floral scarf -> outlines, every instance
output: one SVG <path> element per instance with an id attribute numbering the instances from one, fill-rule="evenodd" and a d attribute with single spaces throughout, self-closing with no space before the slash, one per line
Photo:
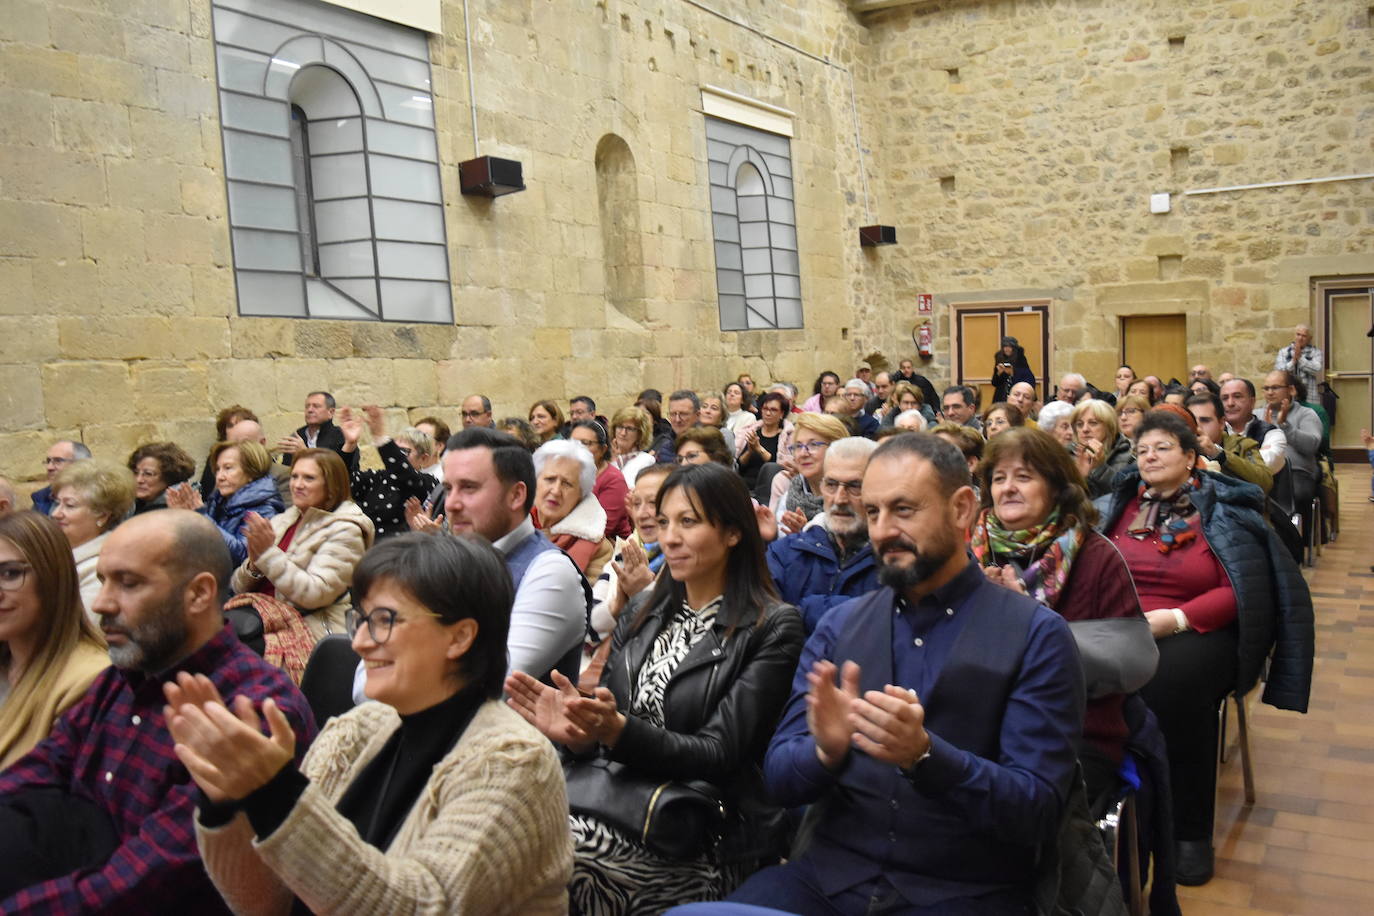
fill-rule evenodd
<path id="1" fill-rule="evenodd" d="M 1197 514 L 1197 508 L 1191 503 L 1190 494 L 1197 488 L 1199 480 L 1195 472 L 1181 487 L 1169 494 L 1161 494 L 1149 487 L 1142 481 L 1138 488 L 1139 510 L 1128 526 L 1128 534 L 1139 541 L 1151 536 L 1157 536 L 1159 551 L 1164 554 L 1187 544 L 1198 536 L 1197 526 L 1192 523 Z"/>
<path id="2" fill-rule="evenodd" d="M 970 547 L 982 568 L 1010 561 L 1027 564 L 1020 577 L 1030 597 L 1053 609 L 1061 595 L 1076 556 L 1083 543 L 1085 532 L 1080 526 L 1062 527 L 1057 507 L 1043 524 L 1026 529 L 1010 530 L 1004 528 L 991 509 L 983 510 L 974 526 Z"/>

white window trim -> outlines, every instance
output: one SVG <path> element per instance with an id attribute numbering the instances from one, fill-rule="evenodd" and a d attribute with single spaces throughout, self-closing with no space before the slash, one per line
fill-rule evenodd
<path id="1" fill-rule="evenodd" d="M 789 138 L 795 139 L 794 113 L 787 109 L 717 87 L 707 85 L 701 87 L 702 110 L 704 114 Z"/>

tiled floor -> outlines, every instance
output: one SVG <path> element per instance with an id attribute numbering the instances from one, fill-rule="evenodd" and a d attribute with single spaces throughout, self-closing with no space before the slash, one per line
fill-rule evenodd
<path id="1" fill-rule="evenodd" d="M 1216 834 L 1217 852 L 1216 878 L 1201 888 L 1179 888 L 1184 916 L 1259 914 L 1307 914 L 1329 916 L 1374 914 L 1374 572 L 1374 503 L 1369 502 L 1370 467 L 1344 464 L 1337 470 L 1341 486 L 1341 533 L 1307 574 L 1313 595 L 1316 620 L 1316 658 L 1309 714 L 1279 711 L 1258 702 L 1258 690 L 1250 696 L 1250 733 L 1257 797 L 1254 807 L 1244 807 L 1239 754 L 1234 747 L 1222 772 Z M 1235 741 L 1234 720 L 1228 726 L 1228 736 Z"/>

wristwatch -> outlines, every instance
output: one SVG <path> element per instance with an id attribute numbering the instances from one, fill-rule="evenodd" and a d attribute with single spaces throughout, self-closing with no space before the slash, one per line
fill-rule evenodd
<path id="1" fill-rule="evenodd" d="M 917 772 L 921 764 L 932 755 L 932 747 L 928 745 L 927 750 L 915 761 L 909 767 L 899 768 L 900 773 L 907 778 L 913 778 Z"/>

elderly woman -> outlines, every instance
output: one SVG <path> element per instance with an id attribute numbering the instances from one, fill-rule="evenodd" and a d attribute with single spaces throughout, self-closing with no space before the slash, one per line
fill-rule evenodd
<path id="1" fill-rule="evenodd" d="M 240 404 L 234 404 L 220 410 L 216 417 L 214 442 L 219 443 L 228 440 L 228 430 L 243 420 L 259 421 L 257 415 L 249 408 Z M 212 454 L 206 459 L 201 477 L 199 491 L 203 494 L 211 492 L 214 488 L 217 471 L 212 448 Z"/>
<path id="2" fill-rule="evenodd" d="M 404 428 L 394 439 L 386 435 L 385 420 L 380 408 L 370 404 L 362 410 L 384 468 L 364 470 L 359 466 L 358 447 L 364 421 L 347 407 L 341 409 L 338 426 L 344 437 L 343 454 L 349 471 L 351 496 L 359 507 L 372 521 L 377 539 L 410 530 L 404 511 L 408 499 L 425 500 L 435 488 L 435 479 L 423 469 L 435 463 L 433 456 L 435 445 L 430 436 L 415 427 Z"/>
<path id="3" fill-rule="evenodd" d="M 194 475 L 195 464 L 191 456 L 173 442 L 158 442 L 142 445 L 130 455 L 127 464 L 135 479 L 135 499 L 134 514 L 167 507 L 166 496 L 167 489 L 190 479 Z"/>
<path id="4" fill-rule="evenodd" d="M 1074 406 L 1063 401 L 1056 400 L 1046 404 L 1041 408 L 1037 423 L 1039 428 L 1049 434 L 1067 448 L 1072 445 L 1074 435 L 1072 423 L 1072 415 Z"/>
<path id="5" fill-rule="evenodd" d="M 982 415 L 983 430 L 986 437 L 990 439 L 994 436 L 1009 429 L 1024 426 L 1025 422 L 1024 416 L 1018 408 L 1006 402 L 995 402 Z"/>
<path id="6" fill-rule="evenodd" d="M 1127 395 L 1117 401 L 1116 412 L 1119 432 L 1128 439 L 1134 440 L 1136 428 L 1143 417 L 1151 408 L 1148 400 L 1138 395 Z"/>
<path id="7" fill-rule="evenodd" d="M 593 493 L 607 515 L 604 535 L 608 538 L 624 538 L 632 532 L 632 526 L 627 513 L 626 504 L 629 488 L 622 472 L 610 463 L 610 441 L 605 428 L 597 420 L 581 420 L 571 423 L 569 438 L 582 444 L 591 454 L 595 462 L 596 474 Z"/>
<path id="8" fill-rule="evenodd" d="M 292 762 L 296 735 L 271 699 L 258 710 L 240 697 L 229 710 L 206 679 L 182 674 L 165 688 L 171 712 L 167 722 L 181 757 L 201 793 L 195 827 L 202 860 L 226 903 L 236 913 L 283 914 L 302 912 L 565 914 L 571 868 L 565 795 L 556 753 L 545 738 L 500 703 L 513 589 L 500 555 L 485 542 L 412 533 L 386 540 L 363 559 L 355 580 L 361 610 L 351 613 L 353 647 L 365 664 L 367 702 L 328 722 L 297 768 Z"/>
<path id="9" fill-rule="evenodd" d="M 650 414 L 640 407 L 630 406 L 616 411 L 611 420 L 611 463 L 622 473 L 628 487 L 632 488 L 638 473 L 655 463 L 653 454 L 648 451 L 653 439 L 653 423 Z"/>
<path id="10" fill-rule="evenodd" d="M 1120 475 L 1112 491 L 1098 500 L 1102 531 L 1112 539 L 1129 566 L 1161 654 L 1157 674 L 1140 693 L 1157 716 L 1167 743 L 1178 854 L 1177 879 L 1183 885 L 1203 884 L 1212 877 L 1212 847 L 1219 704 L 1232 692 L 1243 698 L 1255 685 L 1273 649 L 1262 700 L 1279 708 L 1306 712 L 1313 660 L 1313 618 L 1309 590 L 1294 562 L 1262 517 L 1263 495 L 1256 486 L 1197 469 L 1198 439 L 1185 422 L 1170 412 L 1150 411 L 1137 428 L 1138 469 Z"/>
<path id="11" fill-rule="evenodd" d="M 797 532 L 822 509 L 821 483 L 825 452 L 830 443 L 850 435 L 849 431 L 839 419 L 825 414 L 801 414 L 794 422 L 793 436 L 788 450 L 791 460 L 791 467 L 785 464 L 783 472 L 774 477 L 769 507 L 779 522 L 780 534 Z"/>
<path id="12" fill-rule="evenodd" d="M 613 544 L 605 537 L 606 513 L 594 494 L 595 464 L 592 454 L 579 443 L 567 440 L 557 440 L 543 444 L 533 455 L 536 484 L 534 505 L 531 513 L 535 524 L 554 544 L 567 553 L 589 581 L 595 581 L 613 552 Z"/>
<path id="13" fill-rule="evenodd" d="M 527 419 L 540 445 L 553 440 L 562 438 L 561 430 L 565 422 L 565 418 L 561 409 L 554 401 L 548 399 L 536 401 L 529 409 Z"/>
<path id="14" fill-rule="evenodd" d="M 647 598 L 638 598 L 620 615 L 599 688 L 583 697 L 567 679 L 555 673 L 551 687 L 520 671 L 505 681 L 512 707 L 575 758 L 567 766 L 575 862 L 570 890 L 575 910 L 584 914 L 657 913 L 681 901 L 720 899 L 762 859 L 776 854 L 778 839 L 765 828 L 776 813 L 763 801 L 759 768 L 770 734 L 785 701 L 805 636 L 797 609 L 779 602 L 769 575 L 750 497 L 740 477 L 719 465 L 681 466 L 666 478 L 657 498 L 658 536 L 668 575 L 660 575 Z M 654 804 L 663 795 L 697 800 L 671 821 L 656 816 Z M 690 779 L 700 791 L 694 795 L 682 784 Z"/>
<path id="15" fill-rule="evenodd" d="M 215 488 L 207 499 L 186 487 L 168 489 L 168 506 L 199 511 L 214 521 L 230 551 L 232 561 L 236 564 L 242 563 L 248 554 L 244 526 L 250 512 L 262 518 L 270 518 L 283 511 L 284 507 L 276 486 L 270 475 L 271 458 L 266 449 L 256 442 L 219 442 L 212 448 L 210 459 L 215 467 Z"/>
<path id="16" fill-rule="evenodd" d="M 59 715 L 82 698 L 92 681 L 110 662 L 102 636 L 84 613 L 71 547 L 54 521 L 30 511 L 0 517 L 0 769 L 6 768 L 45 738 Z"/>
<path id="17" fill-rule="evenodd" d="M 135 500 L 135 487 L 133 475 L 125 468 L 95 459 L 88 459 L 69 463 L 55 478 L 51 487 L 54 503 L 50 515 L 61 529 L 71 548 L 78 576 L 81 600 L 92 620 L 96 620 L 90 605 L 101 588 L 96 573 L 97 559 L 109 532 L 129 515 Z"/>
<path id="18" fill-rule="evenodd" d="M 735 449 L 734 435 L 727 425 L 727 413 L 724 396 L 715 392 L 698 393 L 699 405 L 698 417 L 701 425 L 715 428 L 720 431 L 729 452 L 733 456 Z"/>
<path id="19" fill-rule="evenodd" d="M 1089 693 L 1081 757 L 1091 803 L 1119 790 L 1119 772 L 1129 731 L 1122 713 L 1126 695 L 1144 687 L 1154 672 L 1159 657 L 1125 562 L 1109 541 L 1093 529 L 1098 513 L 1087 497 L 1084 480 L 1066 450 L 1041 430 L 1023 428 L 1007 430 L 988 442 L 978 474 L 983 509 L 972 530 L 971 549 L 990 580 L 1031 596 L 1066 619 L 1078 640 Z"/>
<path id="20" fill-rule="evenodd" d="M 781 461 L 791 443 L 793 428 L 792 422 L 786 419 L 792 407 L 786 396 L 777 392 L 768 392 L 759 399 L 758 404 L 760 420 L 739 427 L 736 437 L 736 456 L 740 473 L 752 488 L 765 464 Z"/>
<path id="21" fill-rule="evenodd" d="M 374 538 L 374 524 L 351 499 L 347 470 L 341 458 L 331 449 L 302 449 L 295 454 L 291 470 L 292 506 L 269 520 L 254 512 L 246 515 L 246 558 L 234 573 L 231 582 L 235 595 L 248 596 L 250 600 L 234 599 L 229 603 L 252 604 L 262 612 L 264 598 L 286 603 L 303 618 L 312 644 L 331 632 L 342 632 L 349 604 L 347 599 L 355 568 Z"/>
<path id="22" fill-rule="evenodd" d="M 1108 492 L 1117 474 L 1134 464 L 1131 441 L 1118 431 L 1116 414 L 1111 405 L 1099 399 L 1088 399 L 1077 404 L 1069 417 L 1074 436 L 1072 450 L 1077 465 L 1087 484 L 1089 495 L 1094 498 Z"/>
<path id="23" fill-rule="evenodd" d="M 675 443 L 675 459 L 677 464 L 693 464 L 716 463 L 730 469 L 734 467 L 733 453 L 721 435 L 721 431 L 712 427 L 691 427 L 680 434 Z"/>

